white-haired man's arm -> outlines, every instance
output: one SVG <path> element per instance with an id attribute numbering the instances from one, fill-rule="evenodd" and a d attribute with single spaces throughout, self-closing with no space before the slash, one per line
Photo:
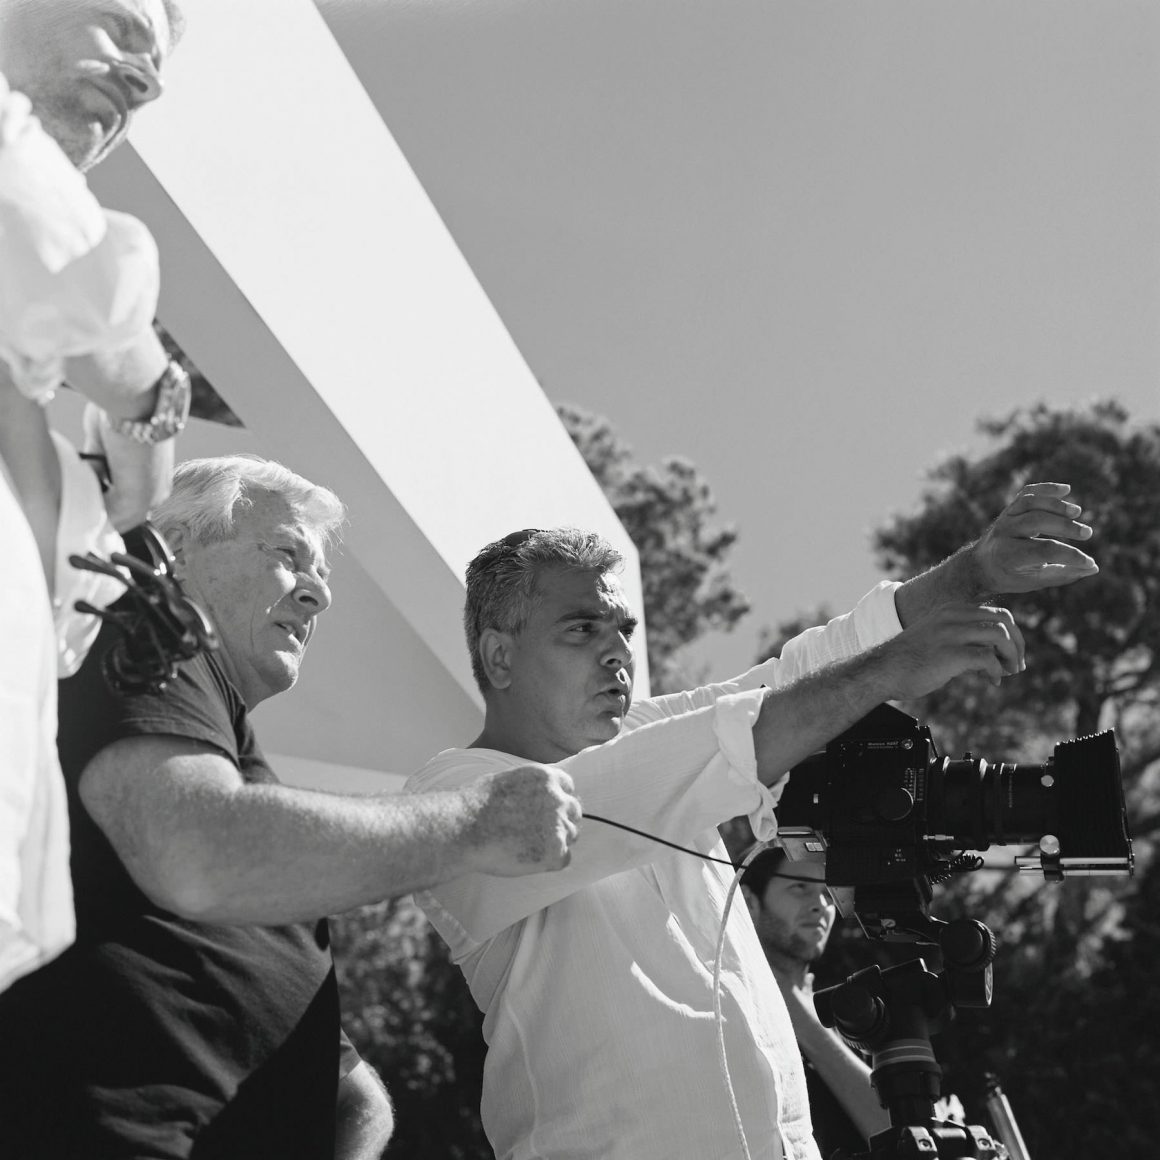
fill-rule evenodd
<path id="1" fill-rule="evenodd" d="M 569 777 L 553 767 L 526 765 L 484 778 L 469 788 L 417 795 L 346 796 L 244 780 L 232 761 L 211 745 L 161 733 L 121 739 L 101 750 L 87 765 L 79 782 L 82 801 L 141 890 L 158 906 L 191 920 L 211 923 L 272 925 L 315 919 L 388 897 L 410 893 L 472 872 L 511 877 L 567 866 L 581 811 Z"/>
<path id="2" fill-rule="evenodd" d="M 335 1160 L 379 1160 L 391 1137 L 394 1127 L 394 1111 L 389 1095 L 377 1072 L 362 1060 L 356 1067 L 340 1078 L 336 1110 L 336 1123 Z"/>

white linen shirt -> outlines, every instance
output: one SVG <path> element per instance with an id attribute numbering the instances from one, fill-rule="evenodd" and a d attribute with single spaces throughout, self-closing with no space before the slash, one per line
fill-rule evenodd
<path id="1" fill-rule="evenodd" d="M 72 568 L 69 554 L 123 552 L 124 544 L 109 521 L 96 477 L 65 438 L 51 431 L 61 477 L 61 499 L 55 551 L 56 591 L 49 595 L 37 545 L 6 466 L 0 461 L 0 536 L 5 552 L 5 597 L 0 612 L 0 989 L 59 954 L 75 937 L 70 870 L 67 801 L 56 749 L 56 681 L 77 671 L 101 624 L 73 608 L 79 598 L 100 607 L 115 600 L 125 587 L 113 578 Z M 117 349 L 148 325 L 156 308 L 158 278 L 156 249 L 145 227 L 126 215 L 103 212 L 80 175 L 32 114 L 28 98 L 10 90 L 0 75 L 0 358 L 21 393 L 44 403 L 59 384 L 65 356 L 97 349 Z"/>
<path id="2" fill-rule="evenodd" d="M 730 1160 L 743 1157 L 717 1052 L 712 980 L 716 946 L 732 872 L 725 867 L 586 818 L 567 869 L 517 878 L 468 875 L 415 897 L 448 945 L 485 1017 L 484 1127 L 499 1160 Z M 752 735 L 764 684 L 773 688 L 881 642 L 900 630 L 890 582 L 865 595 L 853 612 L 794 638 L 782 653 L 733 681 L 642 702 L 631 709 L 620 737 L 559 763 L 572 777 L 586 814 L 597 814 L 729 861 L 715 826 L 731 817 L 748 813 L 758 838 L 774 837 L 776 794 L 758 781 Z M 737 897 L 728 917 L 721 976 L 721 1002 L 730 1075 L 752 1160 L 816 1160 L 802 1066 L 785 1003 L 767 965 L 745 905 Z M 442 752 L 407 781 L 409 793 L 465 786 L 487 774 L 527 763 L 513 755 L 483 748 Z"/>

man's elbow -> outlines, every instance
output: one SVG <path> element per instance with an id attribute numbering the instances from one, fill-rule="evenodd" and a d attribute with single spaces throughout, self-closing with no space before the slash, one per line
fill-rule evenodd
<path id="1" fill-rule="evenodd" d="M 236 889 L 228 889 L 227 885 L 206 861 L 196 853 L 171 849 L 159 851 L 152 857 L 137 859 L 128 868 L 137 885 L 153 904 L 187 921 L 203 923 L 229 922 L 232 902 L 236 903 L 238 893 Z"/>

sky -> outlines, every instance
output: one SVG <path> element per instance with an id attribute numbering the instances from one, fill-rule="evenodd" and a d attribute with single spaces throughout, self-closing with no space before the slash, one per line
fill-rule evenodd
<path id="1" fill-rule="evenodd" d="M 606 415 L 644 463 L 679 454 L 697 464 L 715 492 L 721 518 L 740 530 L 732 571 L 754 608 L 731 637 L 707 642 L 690 659 L 720 676 L 751 664 L 760 628 L 822 604 L 846 608 L 877 579 L 868 537 L 894 513 L 914 510 L 927 472 L 950 453 L 980 450 L 975 421 L 1041 402 L 1081 406 L 1098 397 L 1118 397 L 1139 421 L 1156 421 L 1160 396 L 1160 7 L 1148 0 L 791 0 L 318 0 L 319 7 L 548 396 Z"/>

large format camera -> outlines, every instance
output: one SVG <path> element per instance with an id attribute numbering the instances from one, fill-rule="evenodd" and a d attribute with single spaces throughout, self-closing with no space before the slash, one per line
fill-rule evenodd
<path id="1" fill-rule="evenodd" d="M 872 1082 L 890 1115 L 891 1127 L 876 1134 L 855 1160 L 918 1156 L 1016 1160 L 1026 1155 L 1014 1124 L 995 1123 L 1002 1143 L 978 1125 L 958 1125 L 933 1117 L 942 1075 L 929 1040 L 961 1008 L 989 1006 L 996 941 L 986 924 L 965 917 L 947 923 L 928 914 L 934 882 L 983 865 L 977 854 L 994 846 L 1036 846 L 1036 853 L 1015 858 L 1019 868 L 1058 882 L 1070 875 L 1131 874 L 1133 864 L 1116 743 L 1112 731 L 1057 744 L 1051 757 L 1041 764 L 994 762 L 969 756 L 954 761 L 937 755 L 928 727 L 885 704 L 792 771 L 778 806 L 779 838 L 792 859 L 825 856 L 827 881 L 843 914 L 852 910 L 870 938 L 907 940 L 938 947 L 943 969 L 936 973 L 919 956 L 883 970 L 872 965 L 814 996 L 819 1019 L 872 1059 Z"/>
<path id="2" fill-rule="evenodd" d="M 827 883 L 833 887 L 843 913 L 850 907 L 849 887 L 854 889 L 853 908 L 868 935 L 875 938 L 908 937 L 906 919 L 931 901 L 931 885 L 959 871 L 978 868 L 982 860 L 964 852 L 982 852 L 993 846 L 1036 846 L 1036 853 L 1015 858 L 1020 871 L 1041 871 L 1046 879 L 1058 881 L 1069 875 L 1131 874 L 1133 860 L 1115 737 L 1112 731 L 1057 744 L 1052 757 L 1040 764 L 995 762 L 966 755 L 958 761 L 938 756 L 928 728 L 892 706 L 882 705 L 828 745 L 827 750 L 794 767 L 778 806 L 779 837 L 792 858 L 825 853 Z"/>

